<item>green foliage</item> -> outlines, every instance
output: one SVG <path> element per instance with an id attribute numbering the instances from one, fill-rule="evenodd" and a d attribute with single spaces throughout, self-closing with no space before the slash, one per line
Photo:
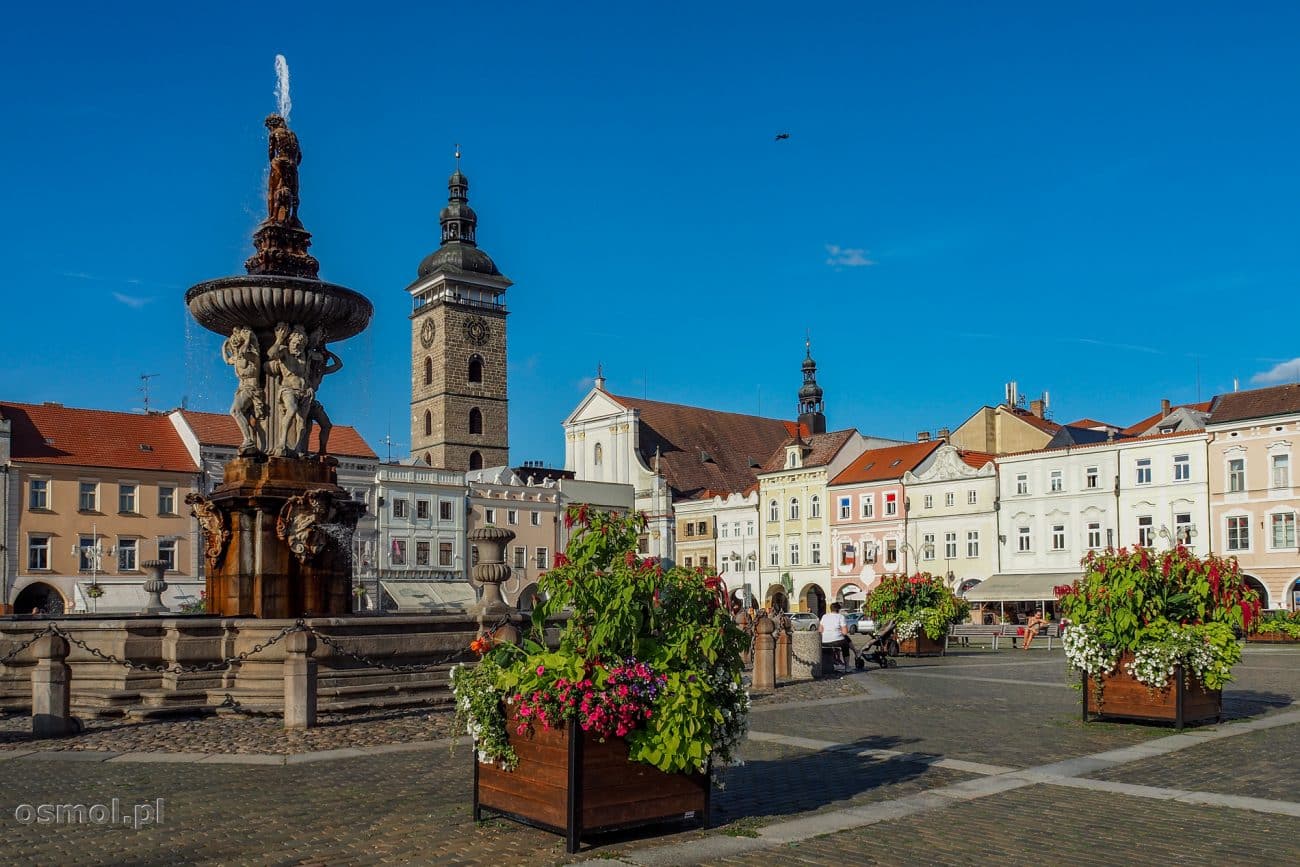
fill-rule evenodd
<path id="1" fill-rule="evenodd" d="M 969 605 L 954 594 L 942 578 L 926 573 L 918 573 L 911 576 L 885 576 L 869 594 L 864 604 L 865 612 L 878 622 L 893 620 L 897 623 L 920 621 L 920 627 L 930 639 L 940 640 L 947 632 L 950 625 L 964 621 L 969 616 Z"/>
<path id="2" fill-rule="evenodd" d="M 1252 623 L 1252 633 L 1279 633 L 1289 638 L 1300 639 L 1300 611 L 1289 612 L 1285 611 L 1272 611 L 1263 615 Z"/>

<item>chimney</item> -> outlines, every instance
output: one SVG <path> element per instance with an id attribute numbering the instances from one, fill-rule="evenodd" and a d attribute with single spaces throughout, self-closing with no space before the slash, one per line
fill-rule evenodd
<path id="1" fill-rule="evenodd" d="M 931 439 L 931 434 L 927 431 L 919 431 L 916 435 L 916 442 L 921 443 L 929 442 Z"/>
<path id="2" fill-rule="evenodd" d="M 1169 399 L 1162 399 L 1161 404 L 1161 417 L 1163 418 L 1169 415 L 1171 411 L 1171 403 Z"/>
<path id="3" fill-rule="evenodd" d="M 1030 411 L 1032 415 L 1041 419 L 1044 415 L 1044 401 L 1040 399 L 1030 400 Z"/>
<path id="4" fill-rule="evenodd" d="M 945 427 L 937 430 L 936 437 L 946 443 L 949 443 L 950 437 L 950 430 Z"/>

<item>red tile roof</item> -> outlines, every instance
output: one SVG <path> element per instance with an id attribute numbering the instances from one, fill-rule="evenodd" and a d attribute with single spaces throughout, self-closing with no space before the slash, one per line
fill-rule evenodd
<path id="1" fill-rule="evenodd" d="M 12 460 L 23 462 L 79 466 L 194 473 L 199 470 L 166 413 L 139 414 L 67 407 L 56 404 L 39 404 L 0 403 L 0 415 L 11 422 Z"/>
<path id="2" fill-rule="evenodd" d="M 1119 429 L 1118 426 L 1088 418 L 1084 418 L 1066 424 L 1065 427 L 1072 427 L 1092 429 L 1093 428 L 1114 428 Z"/>
<path id="3" fill-rule="evenodd" d="M 1122 433 L 1129 435 L 1139 435 L 1152 427 L 1176 409 L 1183 408 L 1203 412 L 1209 412 L 1213 401 L 1185 404 L 1170 407 L 1169 413 L 1159 412 L 1121 430 Z M 1249 392 L 1241 392 L 1242 395 Z"/>
<path id="4" fill-rule="evenodd" d="M 1216 424 L 1290 414 L 1300 412 L 1300 384 L 1294 383 L 1259 389 L 1222 394 L 1215 397 L 1209 423 Z"/>
<path id="5" fill-rule="evenodd" d="M 866 483 L 901 478 L 905 472 L 915 470 L 932 452 L 943 444 L 942 440 L 934 440 L 927 442 L 893 446 L 865 451 L 831 481 L 831 485 Z"/>
<path id="6" fill-rule="evenodd" d="M 800 468 L 815 468 L 829 464 L 848 441 L 856 432 L 853 428 L 845 430 L 800 437 L 806 449 Z M 765 473 L 777 472 L 786 469 L 785 447 L 796 442 L 795 437 L 788 437 L 770 454 L 760 472 Z"/>
<path id="7" fill-rule="evenodd" d="M 1063 425 L 1038 417 L 1028 410 L 1017 407 L 1010 407 L 1004 405 L 1003 409 L 1013 416 L 1042 431 L 1051 434 L 1056 433 Z"/>
<path id="8" fill-rule="evenodd" d="M 705 491 L 720 492 L 743 492 L 755 484 L 759 467 L 793 432 L 797 424 L 793 422 L 610 394 L 611 398 L 626 407 L 638 411 L 640 423 L 638 443 L 642 461 L 653 470 L 656 450 L 660 453 L 660 468 L 677 499 L 696 497 Z"/>
<path id="9" fill-rule="evenodd" d="M 1183 437 L 1204 436 L 1204 430 L 1196 429 L 1136 436 L 1117 437 L 1113 440 L 1102 440 L 1094 443 L 1072 444 L 1039 449 L 1033 449 L 996 456 L 994 460 L 999 462 L 1007 458 L 1035 454 L 1043 454 L 1062 451 L 1067 452 L 1101 447 L 1118 445 L 1129 446 L 1159 439 Z"/>
<path id="10" fill-rule="evenodd" d="M 180 410 L 182 416 L 190 426 L 201 444 L 237 448 L 243 440 L 236 422 L 230 415 L 189 410 Z M 377 455 L 352 426 L 334 424 L 329 440 L 329 453 L 338 456 L 377 459 Z M 313 452 L 317 448 L 319 428 L 313 425 L 309 446 Z"/>
<path id="11" fill-rule="evenodd" d="M 959 451 L 959 457 L 966 463 L 973 468 L 980 469 L 990 462 L 995 460 L 996 456 L 988 453 L 973 451 L 964 451 Z"/>

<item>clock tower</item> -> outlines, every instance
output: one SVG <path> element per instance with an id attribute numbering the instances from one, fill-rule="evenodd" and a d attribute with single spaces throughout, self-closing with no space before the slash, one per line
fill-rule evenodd
<path id="1" fill-rule="evenodd" d="M 512 284 L 476 244 L 477 216 L 468 203 L 468 179 L 459 171 L 459 150 L 456 169 L 448 180 L 449 201 L 440 213 L 441 245 L 420 263 L 416 280 L 407 289 L 413 301 L 411 320 L 412 350 L 411 455 L 418 461 L 440 468 L 462 471 L 509 464 L 505 290 Z"/>

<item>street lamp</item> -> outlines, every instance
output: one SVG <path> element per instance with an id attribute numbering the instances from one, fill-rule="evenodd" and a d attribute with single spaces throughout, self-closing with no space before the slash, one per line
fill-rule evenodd
<path id="1" fill-rule="evenodd" d="M 1192 525 L 1175 526 L 1174 530 L 1171 532 L 1167 525 L 1162 524 L 1158 532 L 1158 536 L 1169 541 L 1171 549 L 1181 544 L 1190 546 L 1192 539 L 1198 535 L 1196 528 Z"/>
<path id="2" fill-rule="evenodd" d="M 100 544 L 97 529 L 97 523 L 92 523 L 92 544 L 83 546 L 79 544 L 72 546 L 71 553 L 79 558 L 78 566 L 80 572 L 81 562 L 88 561 L 92 572 L 92 579 L 90 587 L 87 591 L 87 596 L 91 599 L 92 612 L 97 612 L 97 600 L 102 593 L 97 581 L 97 576 L 100 565 L 100 559 L 104 553 L 114 554 L 115 548 L 110 546 L 106 553 Z"/>

